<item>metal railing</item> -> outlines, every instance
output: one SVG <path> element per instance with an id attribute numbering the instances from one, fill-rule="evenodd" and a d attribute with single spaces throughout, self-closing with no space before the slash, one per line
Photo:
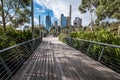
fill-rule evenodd
<path id="1" fill-rule="evenodd" d="M 103 43 L 97 42 L 86 40 L 75 38 L 66 37 L 65 40 L 67 44 L 79 50 L 83 53 L 91 57 L 96 60 L 97 60 L 107 66 L 111 68 L 120 73 L 120 46 L 114 45 Z"/>
<path id="2" fill-rule="evenodd" d="M 41 43 L 42 39 L 43 38 L 34 38 L 36 39 L 29 40 L 27 41 L 13 46 L 2 50 L 0 50 L 0 80 L 9 80 L 11 77 L 20 67 L 27 59 L 39 45 Z"/>

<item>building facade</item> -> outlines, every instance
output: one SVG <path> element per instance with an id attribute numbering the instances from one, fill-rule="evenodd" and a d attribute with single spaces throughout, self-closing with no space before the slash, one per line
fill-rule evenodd
<path id="1" fill-rule="evenodd" d="M 67 26 L 71 26 L 71 21 L 70 17 L 67 17 Z"/>
<path id="2" fill-rule="evenodd" d="M 67 18 L 63 15 L 65 14 L 61 14 L 61 19 L 60 24 L 61 22 L 61 27 L 66 27 L 67 25 Z"/>
<path id="3" fill-rule="evenodd" d="M 54 26 L 57 27 L 58 25 L 58 21 L 54 21 Z"/>
<path id="4" fill-rule="evenodd" d="M 69 21 L 68 26 L 71 26 L 71 19 L 72 15 L 71 17 L 72 12 L 71 14 L 72 10 L 72 5 L 70 5 L 70 8 L 68 21 L 68 23 Z"/>
<path id="5" fill-rule="evenodd" d="M 60 23 L 61 28 L 62 27 L 71 26 L 71 16 L 72 12 L 71 14 L 72 10 L 72 6 L 70 4 L 70 7 L 69 16 L 65 17 L 67 16 L 64 16 L 64 14 L 61 14 Z"/>
<path id="6" fill-rule="evenodd" d="M 46 28 L 49 32 L 49 30 L 51 26 L 51 18 L 48 12 L 48 15 L 46 17 Z"/>
<path id="7" fill-rule="evenodd" d="M 74 26 L 78 27 L 82 26 L 82 19 L 78 17 L 76 17 L 73 23 L 74 25 Z"/>

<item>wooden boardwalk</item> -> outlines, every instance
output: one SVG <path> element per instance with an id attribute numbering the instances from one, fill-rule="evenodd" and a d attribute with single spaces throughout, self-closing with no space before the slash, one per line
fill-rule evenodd
<path id="1" fill-rule="evenodd" d="M 30 57 L 23 65 L 18 71 L 12 78 L 11 80 L 120 80 L 120 74 L 117 73 L 103 65 L 87 56 L 76 50 L 65 44 L 61 42 L 56 38 L 50 37 L 46 37 L 48 38 L 44 38 L 42 43 L 41 44 Z"/>

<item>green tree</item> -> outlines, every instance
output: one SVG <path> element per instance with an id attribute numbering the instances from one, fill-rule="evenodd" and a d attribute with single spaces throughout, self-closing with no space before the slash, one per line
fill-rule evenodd
<path id="1" fill-rule="evenodd" d="M 81 0 L 81 5 L 79 6 L 79 10 L 81 13 L 85 13 L 89 12 L 90 13 L 91 23 L 90 22 L 91 26 L 91 31 L 93 31 L 93 15 L 92 15 L 96 7 L 98 6 L 99 2 L 98 0 Z"/>
<path id="2" fill-rule="evenodd" d="M 97 17 L 99 20 L 103 20 L 107 18 L 115 18 L 119 20 L 120 18 L 120 0 L 99 0 L 99 5 L 96 9 L 96 12 L 95 12 L 97 16 Z"/>
<path id="3" fill-rule="evenodd" d="M 120 22 L 120 0 L 99 0 L 99 5 L 96 9 L 96 14 L 98 19 L 102 21 L 103 20 L 107 18 L 110 19 L 116 19 Z M 118 28 L 118 35 L 120 31 L 119 30 Z M 119 24 L 119 29 L 120 27 L 120 23 Z"/>
<path id="4" fill-rule="evenodd" d="M 6 30 L 6 24 L 9 23 L 13 23 L 15 28 L 16 26 L 17 28 L 17 26 L 26 22 L 29 22 L 30 10 L 29 8 L 30 4 L 30 0 L 0 0 L 0 17 L 2 17 L 2 22 L 4 29 L 5 32 Z"/>

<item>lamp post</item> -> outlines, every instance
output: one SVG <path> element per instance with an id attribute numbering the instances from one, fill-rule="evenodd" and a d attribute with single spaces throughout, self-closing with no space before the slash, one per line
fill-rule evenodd
<path id="1" fill-rule="evenodd" d="M 31 16 L 32 25 L 31 23 L 32 27 L 32 38 L 34 38 L 34 7 L 33 0 L 31 0 L 31 14 L 32 18 Z"/>

